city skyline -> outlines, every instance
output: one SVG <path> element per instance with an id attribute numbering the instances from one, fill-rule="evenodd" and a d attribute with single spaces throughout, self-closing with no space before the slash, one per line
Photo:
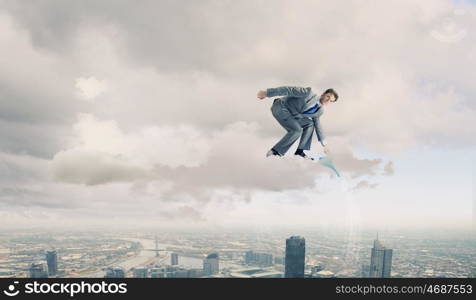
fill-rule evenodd
<path id="1" fill-rule="evenodd" d="M 49 246 L 54 246 L 57 257 L 57 274 L 48 276 L 53 278 L 70 277 L 119 277 L 158 278 L 179 277 L 246 278 L 286 278 L 286 271 L 298 271 L 298 277 L 328 278 L 333 277 L 369 277 L 368 271 L 375 269 L 377 277 L 383 276 L 386 268 L 388 273 L 383 277 L 476 277 L 475 241 L 466 238 L 448 237 L 433 239 L 429 235 L 415 236 L 404 236 L 400 233 L 386 234 L 376 240 L 374 234 L 368 233 L 357 240 L 351 241 L 348 236 L 331 235 L 320 232 L 305 232 L 300 238 L 294 235 L 290 238 L 288 233 L 279 231 L 264 233 L 258 236 L 247 231 L 193 234 L 185 232 L 180 233 L 136 232 L 95 233 L 78 231 L 73 235 L 69 232 L 58 232 L 53 235 L 48 231 L 41 233 L 5 233 L 0 236 L 0 277 L 48 277 L 47 256 Z M 390 264 L 386 267 L 383 253 L 388 250 L 392 251 L 390 275 Z M 162 251 L 156 257 L 154 248 L 157 238 Z M 172 255 L 178 255 L 179 265 L 172 265 Z M 305 237 L 304 247 L 293 249 Z M 286 240 L 299 242 L 293 244 Z M 367 273 L 363 272 L 367 264 Z M 274 257 L 270 262 L 267 257 Z M 259 257 L 264 260 L 255 260 Z"/>

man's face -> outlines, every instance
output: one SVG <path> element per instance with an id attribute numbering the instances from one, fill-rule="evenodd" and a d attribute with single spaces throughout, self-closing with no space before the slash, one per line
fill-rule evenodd
<path id="1" fill-rule="evenodd" d="M 335 96 L 331 93 L 324 93 L 326 94 L 322 94 L 320 98 L 321 105 L 327 105 L 332 102 L 334 102 L 336 101 Z"/>

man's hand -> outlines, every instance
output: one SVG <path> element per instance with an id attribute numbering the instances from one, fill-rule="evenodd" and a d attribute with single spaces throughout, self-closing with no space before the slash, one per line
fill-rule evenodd
<path id="1" fill-rule="evenodd" d="M 258 92 L 257 96 L 259 99 L 263 99 L 267 97 L 266 95 L 266 91 L 262 90 L 261 90 L 259 91 Z"/>
<path id="2" fill-rule="evenodd" d="M 331 154 L 330 153 L 330 149 L 328 145 L 324 146 L 324 153 L 327 155 Z"/>

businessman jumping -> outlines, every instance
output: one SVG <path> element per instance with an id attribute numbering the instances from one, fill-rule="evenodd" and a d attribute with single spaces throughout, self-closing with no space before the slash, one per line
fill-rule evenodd
<path id="1" fill-rule="evenodd" d="M 287 132 L 280 141 L 276 144 L 267 152 L 266 156 L 283 156 L 301 135 L 301 138 L 295 154 L 307 159 L 312 159 L 304 153 L 304 150 L 310 150 L 313 132 L 315 129 L 318 140 L 324 148 L 324 153 L 329 154 L 329 149 L 319 119 L 322 115 L 324 111 L 322 107 L 338 100 L 338 93 L 332 88 L 326 90 L 321 96 L 317 96 L 309 87 L 302 87 L 282 86 L 275 88 L 269 88 L 265 90 L 260 90 L 257 95 L 259 99 L 264 99 L 268 97 L 285 96 L 274 100 L 271 111 L 275 118 Z"/>

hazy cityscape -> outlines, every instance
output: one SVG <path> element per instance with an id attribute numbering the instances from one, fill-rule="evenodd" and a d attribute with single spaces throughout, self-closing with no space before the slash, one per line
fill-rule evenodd
<path id="1" fill-rule="evenodd" d="M 168 231 L 154 230 L 114 232 L 110 231 L 63 231 L 20 230 L 0 233 L 0 277 L 58 277 L 63 278 L 80 277 L 199 278 L 267 278 L 300 277 L 324 278 L 335 277 L 438 277 L 463 278 L 476 276 L 476 241 L 471 232 L 377 232 L 372 230 L 349 234 L 344 230 L 247 230 L 235 229 L 208 231 Z"/>

